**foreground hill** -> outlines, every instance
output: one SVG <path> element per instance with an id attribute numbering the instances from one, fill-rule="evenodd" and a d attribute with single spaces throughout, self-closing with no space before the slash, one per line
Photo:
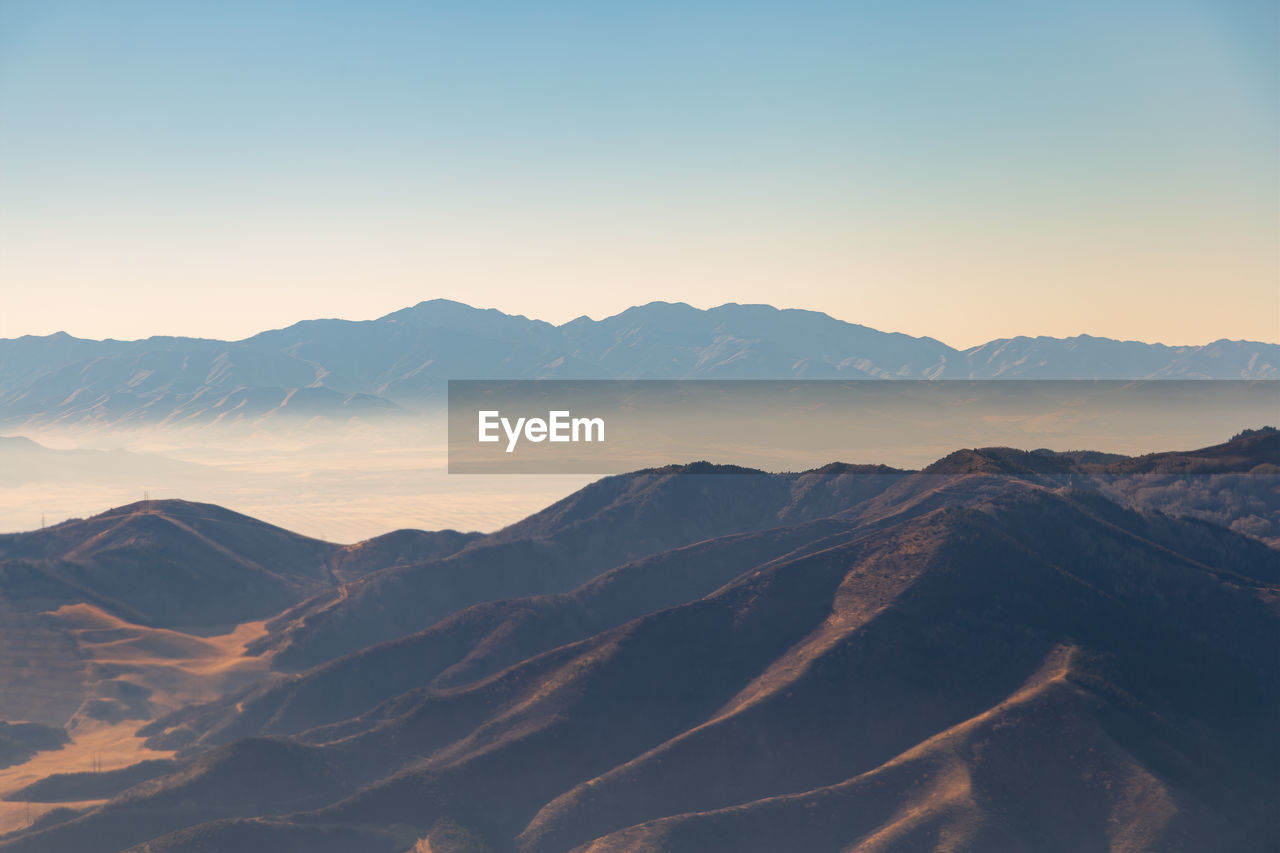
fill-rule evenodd
<path id="1" fill-rule="evenodd" d="M 1176 458 L 980 449 L 957 452 L 921 473 L 838 465 L 792 476 L 697 465 L 607 478 L 501 533 L 466 543 L 458 553 L 372 573 L 283 616 L 259 651 L 285 668 L 344 645 L 342 625 L 367 641 L 308 667 L 175 712 L 143 728 L 154 748 L 179 750 L 173 765 L 154 764 L 117 777 L 142 780 L 100 805 L 77 806 L 0 842 L 2 851 L 422 851 L 915 851 L 1262 850 L 1280 838 L 1274 806 L 1280 787 L 1280 551 L 1222 524 L 1125 507 L 1109 489 L 1146 476 L 1157 496 L 1182 490 L 1167 472 L 1195 467 L 1193 478 L 1244 477 L 1258 489 L 1276 491 L 1275 432 L 1264 430 Z M 85 783 L 69 777 L 30 787 L 22 796 L 58 796 Z"/>
<path id="2" fill-rule="evenodd" d="M 317 592 L 335 581 L 327 564 L 332 545 L 302 537 L 215 506 L 177 501 L 155 501 L 124 506 L 85 520 L 73 520 L 31 533 L 0 535 L 0 593 L 9 603 L 27 610 L 51 610 L 66 604 L 86 602 L 140 624 L 168 627 L 231 624 L 267 616 L 301 597 Z"/>
<path id="3" fill-rule="evenodd" d="M 531 851 L 608 850 L 939 849 L 1002 850 L 1255 849 L 1274 834 L 1278 628 L 1273 598 L 1280 585 L 1280 555 L 1252 540 L 1201 524 L 1138 516 L 1092 494 L 1058 494 L 1010 481 L 1002 496 L 967 509 L 939 510 L 870 531 L 855 528 L 757 568 L 713 593 L 556 648 L 461 687 L 414 689 L 338 725 L 320 727 L 292 740 L 249 738 L 199 755 L 183 771 L 142 784 L 89 814 L 6 843 L 6 850 L 117 850 L 162 834 L 147 850 L 407 850 L 418 833 L 436 850 L 482 849 Z"/>
<path id="4" fill-rule="evenodd" d="M 116 508 L 90 518 L 71 520 L 42 530 L 15 534 L 0 534 L 0 597 L 11 606 L 27 611 L 50 610 L 66 604 L 89 603 L 142 625 L 199 627 L 230 625 L 271 615 L 307 596 L 376 569 L 450 553 L 467 545 L 476 535 L 447 532 L 402 531 L 350 546 L 341 546 L 305 537 L 213 505 L 174 500 L 140 502 Z"/>
<path id="5" fill-rule="evenodd" d="M 278 669 L 298 669 L 420 630 L 463 608 L 479 602 L 567 591 L 592 577 L 636 558 L 712 537 L 836 515 L 862 524 L 970 502 L 1003 485 L 1003 478 L 1035 476 L 1055 487 L 1086 482 L 1131 506 L 1208 519 L 1267 541 L 1280 537 L 1280 492 L 1275 487 L 1280 460 L 1280 432 L 1265 430 L 1211 448 L 1145 457 L 987 448 L 957 451 L 916 474 L 877 466 L 834 465 L 801 474 L 774 474 L 706 464 L 650 470 L 606 478 L 449 558 L 400 567 L 307 600 L 269 624 L 269 634 L 253 650 L 272 654 Z"/>
<path id="6" fill-rule="evenodd" d="M 55 727 L 134 722 L 135 727 L 174 706 L 245 681 L 246 674 L 231 671 L 244 641 L 261 633 L 252 624 L 347 581 L 384 568 L 453 553 L 477 537 L 452 531 L 401 531 L 346 547 L 310 539 L 213 505 L 176 501 L 151 501 L 116 508 L 96 516 L 25 533 L 0 535 L 0 721 L 34 721 Z M 21 758 L 45 745 L 8 751 Z M 266 665 L 252 660 L 249 669 L 261 669 Z"/>
<path id="7" fill-rule="evenodd" d="M 518 523 L 485 537 L 454 555 L 377 573 L 366 582 L 353 582 L 304 602 L 269 623 L 269 635 L 252 650 L 270 654 L 280 668 L 301 668 L 424 628 L 460 609 L 480 602 L 571 590 L 583 582 L 622 563 L 713 537 L 823 517 L 871 497 L 904 477 L 907 473 L 877 466 L 835 466 L 795 475 L 772 475 L 745 469 L 696 463 L 604 478 Z"/>
<path id="8" fill-rule="evenodd" d="M 703 311 L 681 303 L 650 303 L 598 321 L 584 317 L 559 326 L 443 300 L 431 300 L 371 321 L 311 320 L 235 342 L 169 337 L 132 341 L 88 341 L 60 334 L 0 340 L 0 424 L 107 425 L 157 423 L 182 426 L 387 418 L 439 401 L 448 378 L 673 379 L 1144 379 L 1280 379 L 1280 344 L 1220 340 L 1203 346 L 1173 346 L 1081 336 L 1065 339 L 1016 337 L 960 351 L 933 339 L 883 332 L 809 311 L 732 303 Z"/>

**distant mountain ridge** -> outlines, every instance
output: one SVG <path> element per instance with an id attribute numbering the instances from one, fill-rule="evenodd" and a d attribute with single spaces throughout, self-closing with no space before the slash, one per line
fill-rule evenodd
<path id="1" fill-rule="evenodd" d="M 1173 346 L 1082 336 L 1063 339 L 1015 337 L 960 351 L 932 338 L 883 332 L 813 311 L 731 303 L 703 311 L 682 303 L 653 302 L 598 321 L 583 316 L 560 326 L 437 298 L 369 321 L 309 320 L 234 342 L 165 336 L 132 341 L 78 339 L 64 333 L 0 340 L 0 424 L 145 424 L 199 425 L 313 418 L 376 418 L 416 410 L 440 400 L 448 379 L 787 379 L 1280 379 L 1280 344 L 1222 340 L 1201 346 Z"/>

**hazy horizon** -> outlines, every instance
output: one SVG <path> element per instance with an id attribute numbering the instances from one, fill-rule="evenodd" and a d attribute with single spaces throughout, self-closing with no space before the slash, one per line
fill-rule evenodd
<path id="1" fill-rule="evenodd" d="M 685 305 L 701 311 L 731 306 L 766 306 L 782 311 L 794 310 L 824 314 L 838 321 L 871 327 L 883 332 L 911 334 L 900 329 L 878 328 L 856 319 L 838 316 L 822 310 L 803 306 L 786 306 L 769 303 L 726 302 L 713 304 L 694 304 L 684 300 L 657 300 L 625 306 L 609 313 L 577 315 L 563 319 L 552 320 L 545 317 L 508 311 L 497 305 L 481 305 L 440 297 L 431 297 L 383 313 L 367 316 L 301 316 L 277 326 L 265 326 L 235 337 L 218 337 L 206 335 L 189 335 L 162 330 L 135 337 L 86 337 L 62 328 L 43 333 L 22 333 L 1 338 L 7 340 L 23 337 L 45 337 L 57 334 L 68 334 L 74 337 L 90 340 L 138 341 L 153 338 L 175 337 L 233 342 L 247 339 L 261 333 L 281 330 L 300 323 L 329 320 L 342 320 L 352 322 L 365 322 L 380 319 L 392 313 L 438 299 L 455 302 L 481 311 L 492 310 L 537 322 L 545 322 L 557 327 L 584 318 L 597 322 L 619 315 L 630 309 L 652 304 Z M 1019 332 L 965 344 L 960 344 L 931 335 L 912 335 L 913 337 L 932 338 L 954 349 L 962 351 L 994 341 L 1022 337 L 1047 337 L 1059 339 L 1082 337 L 1107 338 L 1112 337 L 1085 330 L 1065 335 L 1037 335 Z M 1280 344 L 1280 329 L 1274 339 L 1217 338 L 1204 340 L 1147 340 L 1128 337 L 1112 338 L 1121 341 L 1176 347 L 1183 346 L 1202 346 L 1222 340 L 1272 344 Z"/>
<path id="2" fill-rule="evenodd" d="M 532 8 L 502 0 L 476 5 L 225 3 L 202 7 L 137 0 L 104 6 L 82 0 L 13 0 L 0 6 L 0 272 L 5 285 L 0 338 L 64 330 L 79 337 L 131 339 L 157 334 L 237 339 L 307 317 L 373 318 L 436 295 L 559 323 L 580 315 L 599 317 L 651 301 L 768 303 L 817 310 L 874 328 L 936 338 L 960 349 L 1000 337 L 1077 334 L 1182 344 L 1225 339 L 1280 341 L 1280 74 L 1276 5 L 1255 0 L 1086 2 L 1056 9 L 992 0 L 974 4 L 662 3 L 609 10 L 575 0 Z"/>

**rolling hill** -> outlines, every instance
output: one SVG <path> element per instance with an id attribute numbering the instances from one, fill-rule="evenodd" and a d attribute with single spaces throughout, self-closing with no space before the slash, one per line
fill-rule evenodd
<path id="1" fill-rule="evenodd" d="M 1187 486 L 1230 476 L 1231 488 L 1275 493 L 1280 432 L 1251 430 L 1215 448 L 1146 457 L 983 448 L 958 451 L 919 473 L 841 464 L 790 476 L 695 464 L 606 478 L 506 530 L 462 543 L 461 550 L 367 573 L 277 616 L 253 651 L 280 673 L 149 722 L 141 731 L 172 762 L 118 775 L 138 783 L 0 840 L 0 851 L 434 851 L 897 851 L 1262 850 L 1280 838 L 1274 807 L 1280 784 L 1280 551 L 1219 515 L 1258 507 L 1196 507 Z M 369 550 L 397 560 L 417 536 L 400 534 Z M 22 795 L 44 796 L 85 783 L 67 777 Z"/>

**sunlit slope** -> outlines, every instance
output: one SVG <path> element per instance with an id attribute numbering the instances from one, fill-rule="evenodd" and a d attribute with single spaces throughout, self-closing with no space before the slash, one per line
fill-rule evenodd
<path id="1" fill-rule="evenodd" d="M 179 828 L 147 850 L 280 849 L 338 833 L 357 833 L 359 849 L 396 849 L 389 828 L 408 827 L 444 851 L 450 838 L 467 837 L 497 851 L 625 850 L 850 849 L 962 850 L 1201 849 L 1208 839 L 1246 850 L 1273 831 L 1266 795 L 1275 785 L 1279 554 L 1255 541 L 1205 524 L 1139 516 L 1093 494 L 1060 493 L 1011 481 L 1005 493 L 836 536 L 769 561 L 710 594 L 552 649 L 467 685 L 415 688 L 345 722 L 311 730 L 292 742 L 248 738 L 200 755 L 180 774 L 155 780 L 93 812 L 0 849 L 116 849 L 165 832 L 179 803 L 185 822 L 207 821 L 199 830 Z M 252 767 L 257 782 L 297 794 L 296 806 L 277 796 L 244 797 L 242 768 Z"/>

